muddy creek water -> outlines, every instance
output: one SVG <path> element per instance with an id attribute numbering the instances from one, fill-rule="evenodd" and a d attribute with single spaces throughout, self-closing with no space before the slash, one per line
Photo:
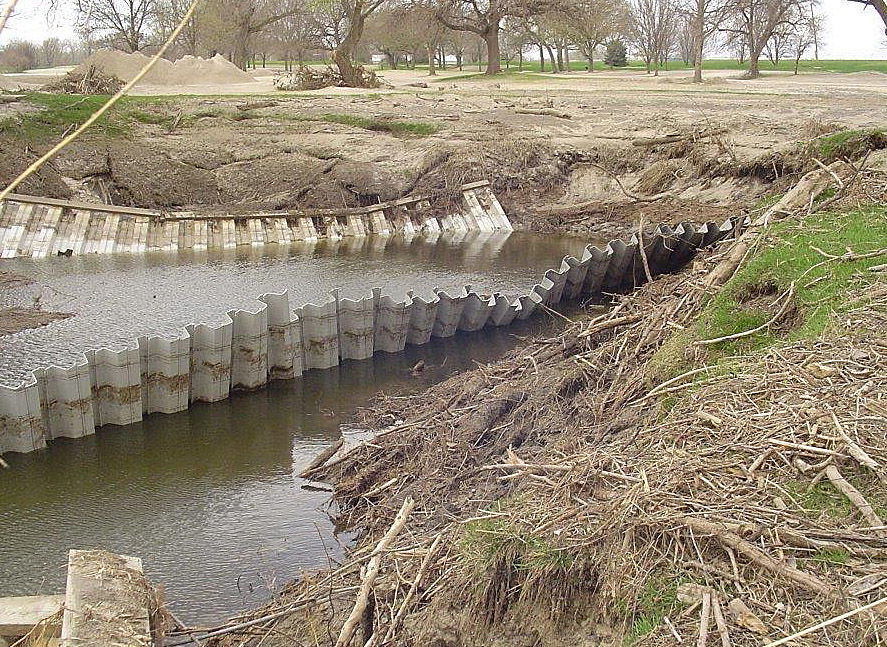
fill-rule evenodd
<path id="1" fill-rule="evenodd" d="M 411 394 L 477 362 L 493 360 L 518 343 L 518 337 L 556 325 L 546 316 L 509 327 L 467 334 L 359 362 L 349 361 L 327 371 L 310 371 L 297 380 L 274 383 L 260 392 L 235 394 L 225 402 L 197 405 L 177 415 L 149 415 L 143 422 L 125 427 L 104 426 L 93 436 L 76 440 L 58 439 L 40 453 L 5 456 L 10 469 L 0 470 L 0 596 L 60 592 L 63 588 L 66 550 L 75 547 L 97 547 L 142 557 L 149 577 L 163 583 L 171 608 L 187 622 L 210 622 L 258 604 L 301 570 L 321 567 L 340 554 L 348 536 L 335 536 L 329 517 L 329 492 L 307 489 L 296 475 L 322 448 L 337 437 L 361 433 L 345 423 L 378 392 Z M 371 239 L 347 244 L 320 244 L 270 252 L 238 250 L 234 253 L 96 257 L 4 262 L 0 267 L 35 279 L 29 286 L 0 290 L 0 307 L 38 301 L 47 309 L 71 311 L 75 316 L 45 327 L 0 338 L 0 379 L 14 383 L 27 369 L 49 362 L 68 364 L 82 347 L 125 344 L 139 334 L 169 333 L 189 322 L 219 320 L 229 308 L 256 308 L 259 293 L 289 289 L 291 306 L 324 300 L 327 290 L 340 286 L 343 296 L 361 296 L 377 285 L 394 295 L 430 293 L 433 286 L 455 291 L 468 282 L 479 290 L 499 289 L 512 294 L 528 288 L 566 253 L 581 254 L 583 241 L 516 234 L 428 240 Z M 421 359 L 428 365 L 424 375 L 412 377 L 409 369 Z"/>

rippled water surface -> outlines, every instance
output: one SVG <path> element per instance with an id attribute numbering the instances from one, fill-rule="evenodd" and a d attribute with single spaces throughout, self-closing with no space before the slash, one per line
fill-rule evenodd
<path id="1" fill-rule="evenodd" d="M 38 453 L 5 456 L 10 469 L 0 470 L 0 596 L 62 592 L 66 551 L 74 547 L 98 547 L 142 557 L 149 577 L 164 584 L 172 609 L 187 622 L 210 622 L 260 603 L 275 588 L 307 568 L 317 568 L 339 554 L 348 537 L 334 537 L 328 514 L 329 493 L 305 489 L 297 474 L 321 448 L 339 436 L 352 413 L 380 391 L 412 393 L 454 372 L 497 357 L 517 343 L 516 337 L 554 324 L 542 317 L 512 327 L 467 334 L 359 362 L 347 362 L 328 371 L 311 371 L 298 380 L 274 383 L 267 389 L 171 415 L 156 414 L 128 427 L 103 426 L 94 436 L 76 440 L 60 439 Z M 433 241 L 368 240 L 361 243 L 299 247 L 278 254 L 237 252 L 229 255 L 120 256 L 4 261 L 0 268 L 33 276 L 35 285 L 2 293 L 3 304 L 21 303 L 36 297 L 51 309 L 77 312 L 71 319 L 0 340 L 0 359 L 7 376 L 21 374 L 21 362 L 63 361 L 85 345 L 124 343 L 141 333 L 170 331 L 193 321 L 213 321 L 230 308 L 257 306 L 254 297 L 266 291 L 290 290 L 292 305 L 321 300 L 329 288 L 342 287 L 344 296 L 360 296 L 377 284 L 398 295 L 412 288 L 421 293 L 436 287 L 456 289 L 469 282 L 479 289 L 525 290 L 565 254 L 581 252 L 580 241 L 515 234 L 509 237 L 471 237 L 461 242 L 443 238 Z M 410 377 L 410 368 L 421 358 L 430 367 L 422 377 Z"/>
<path id="2" fill-rule="evenodd" d="M 83 349 L 94 347 L 118 348 L 131 344 L 138 336 L 148 334 L 174 335 L 184 325 L 201 322 L 219 323 L 230 308 L 257 309 L 261 305 L 255 298 L 266 292 L 289 291 L 291 308 L 310 301 L 323 302 L 332 288 L 341 288 L 342 297 L 361 298 L 377 286 L 397 298 L 411 288 L 420 296 L 430 294 L 435 287 L 457 291 L 467 283 L 479 290 L 513 293 L 529 288 L 567 253 L 580 254 L 584 245 L 579 239 L 535 236 L 531 234 L 472 234 L 457 236 L 443 235 L 433 239 L 415 238 L 408 242 L 397 238 L 369 237 L 291 246 L 242 247 L 229 251 L 66 257 L 4 260 L 0 267 L 35 279 L 31 286 L 0 291 L 0 308 L 37 302 L 46 310 L 77 313 L 74 317 L 0 339 L 0 383 L 16 385 L 31 369 L 48 364 L 71 365 Z"/>

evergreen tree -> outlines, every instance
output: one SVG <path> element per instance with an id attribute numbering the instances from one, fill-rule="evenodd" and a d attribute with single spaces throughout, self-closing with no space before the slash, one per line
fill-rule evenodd
<path id="1" fill-rule="evenodd" d="M 627 66 L 627 52 L 624 43 L 620 40 L 612 40 L 606 44 L 606 51 L 604 61 L 607 66 L 614 67 L 623 67 Z"/>

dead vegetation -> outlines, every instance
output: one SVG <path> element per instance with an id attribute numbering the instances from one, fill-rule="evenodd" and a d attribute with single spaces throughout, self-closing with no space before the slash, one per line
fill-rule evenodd
<path id="1" fill-rule="evenodd" d="M 328 66 L 320 69 L 305 66 L 301 66 L 295 72 L 283 72 L 274 77 L 274 86 L 277 90 L 288 91 L 302 91 L 315 90 L 330 87 L 345 87 L 378 88 L 382 86 L 382 82 L 373 71 L 359 66 L 354 73 L 359 84 L 350 86 L 345 82 L 337 69 Z"/>
<path id="2" fill-rule="evenodd" d="M 103 72 L 95 66 L 90 65 L 84 70 L 75 69 L 68 73 L 60 79 L 44 86 L 43 92 L 88 95 L 112 95 L 119 91 L 124 84 L 122 80 L 112 75 Z"/>
<path id="3" fill-rule="evenodd" d="M 858 268 L 839 314 L 832 314 L 826 334 L 792 341 L 776 317 L 736 338 L 775 333 L 771 346 L 724 353 L 728 339 L 694 337 L 701 314 L 707 311 L 738 246 L 716 250 L 680 274 L 663 277 L 630 295 L 615 298 L 614 307 L 570 321 L 561 335 L 534 340 L 499 362 L 456 377 L 412 398 L 384 398 L 362 416 L 365 426 L 378 431 L 372 440 L 318 461 L 309 476 L 335 481 L 340 525 L 360 531 L 356 547 L 342 564 L 294 583 L 265 609 L 198 637 L 222 645 L 346 644 L 379 645 L 674 645 L 777 646 L 801 637 L 810 645 L 880 645 L 884 642 L 887 583 L 887 468 L 887 375 L 882 368 L 887 357 L 887 282 L 878 261 L 887 249 L 825 257 L 816 268 Z M 825 176 L 839 167 L 809 175 L 807 201 L 797 191 L 783 200 L 810 215 Z M 794 304 L 794 291 L 777 295 L 764 282 L 747 297 Z M 850 183 L 881 180 L 856 173 L 835 196 L 817 204 L 828 206 L 850 199 Z M 745 233 L 746 250 L 778 244 L 762 235 L 766 229 Z M 786 216 L 776 205 L 768 212 L 770 220 Z"/>

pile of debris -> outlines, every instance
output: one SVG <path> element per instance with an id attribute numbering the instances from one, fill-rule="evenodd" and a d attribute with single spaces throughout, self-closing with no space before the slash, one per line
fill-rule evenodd
<path id="1" fill-rule="evenodd" d="M 321 89 L 327 87 L 348 87 L 338 70 L 329 66 L 324 68 L 314 68 L 302 66 L 293 72 L 285 72 L 277 74 L 274 79 L 274 87 L 279 90 L 286 91 L 300 91 Z M 378 88 L 383 84 L 373 71 L 359 67 L 359 83 L 356 87 L 367 88 Z"/>
<path id="2" fill-rule="evenodd" d="M 106 73 L 93 65 L 79 67 L 69 72 L 62 78 L 43 86 L 42 90 L 51 93 L 91 95 L 100 94 L 115 94 L 123 87 L 124 82 L 115 75 Z"/>
<path id="3" fill-rule="evenodd" d="M 307 643 L 346 645 L 620 645 L 782 645 L 807 635 L 806 645 L 882 645 L 887 627 L 887 527 L 884 523 L 887 441 L 886 371 L 887 277 L 858 282 L 859 297 L 821 338 L 791 342 L 786 337 L 768 351 L 732 357 L 722 366 L 709 359 L 707 348 L 729 339 L 681 338 L 694 327 L 735 254 L 756 240 L 764 247 L 773 243 L 752 226 L 727 255 L 720 249 L 683 273 L 654 280 L 597 316 L 575 317 L 559 336 L 537 339 L 498 362 L 455 377 L 415 396 L 383 398 L 363 416 L 364 427 L 379 430 L 371 441 L 320 456 L 304 476 L 335 482 L 339 525 L 360 531 L 356 549 L 337 567 L 291 584 L 266 608 L 206 634 L 209 645 L 235 646 L 258 640 L 265 647 L 282 647 L 304 637 Z M 887 254 L 884 249 L 864 255 L 833 256 L 832 265 Z M 806 214 L 824 185 L 797 199 Z M 827 176 L 823 172 L 798 184 L 806 188 Z"/>

